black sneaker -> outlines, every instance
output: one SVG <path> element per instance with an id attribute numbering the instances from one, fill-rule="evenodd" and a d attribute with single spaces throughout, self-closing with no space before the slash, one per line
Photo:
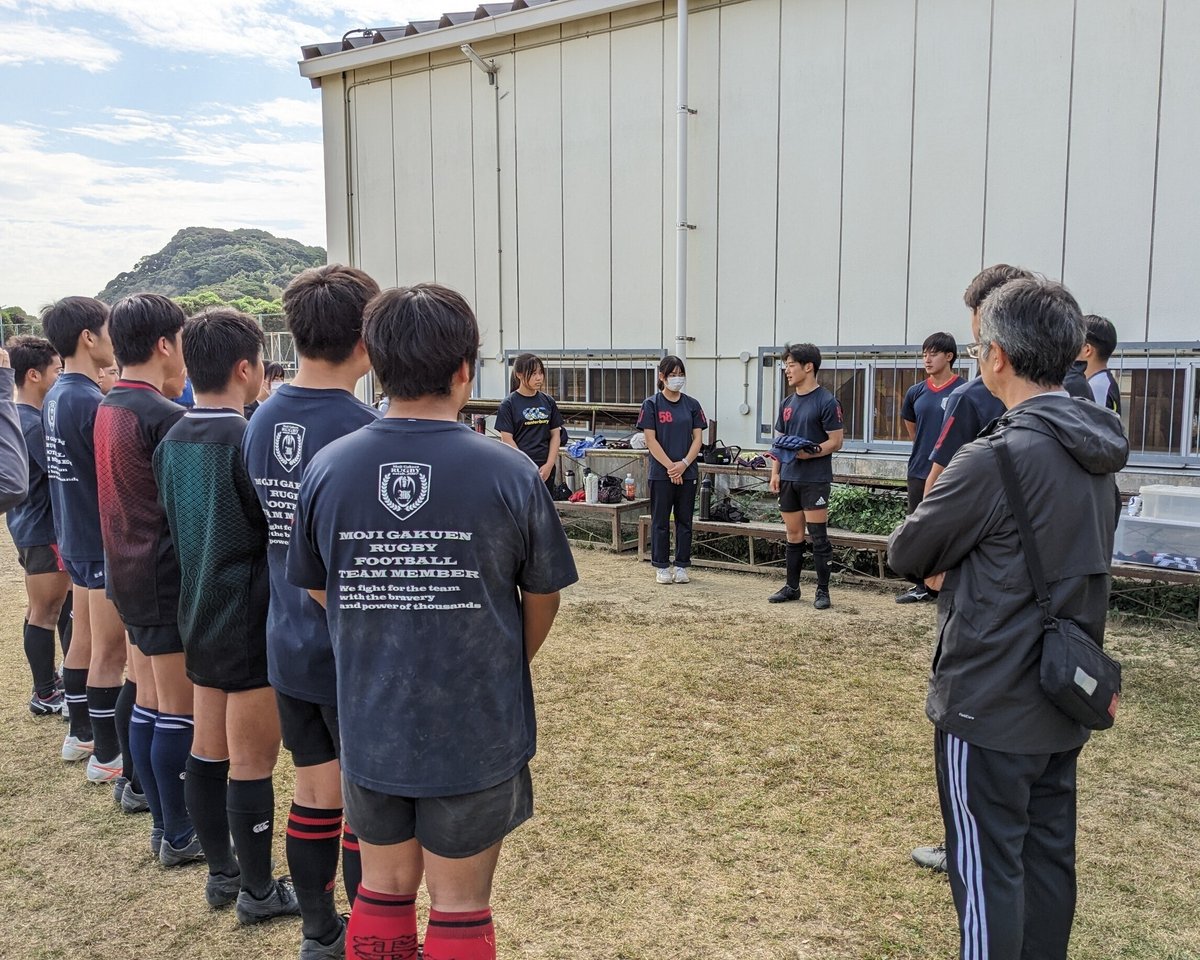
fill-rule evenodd
<path id="1" fill-rule="evenodd" d="M 930 592 L 924 585 L 913 586 L 913 587 L 895 598 L 895 602 L 899 604 L 908 604 L 924 602 L 932 598 Z"/>
<path id="2" fill-rule="evenodd" d="M 290 878 L 285 877 L 275 880 L 266 896 L 260 899 L 253 896 L 249 890 L 243 889 L 238 895 L 236 902 L 236 913 L 238 921 L 243 925 L 250 925 L 284 916 L 300 916 L 300 906 Z"/>
<path id="3" fill-rule="evenodd" d="M 801 595 L 801 591 L 786 584 L 768 598 L 768 602 L 773 603 L 782 603 L 800 599 Z"/>
<path id="4" fill-rule="evenodd" d="M 205 888 L 205 900 L 212 909 L 218 909 L 234 903 L 238 900 L 241 887 L 241 877 L 240 873 L 230 876 L 219 874 L 210 874 L 207 878 Z"/>
<path id="5" fill-rule="evenodd" d="M 813 604 L 814 608 L 818 610 L 824 610 L 830 608 L 831 602 L 828 589 L 823 587 L 818 587 L 815 592 L 815 598 Z"/>

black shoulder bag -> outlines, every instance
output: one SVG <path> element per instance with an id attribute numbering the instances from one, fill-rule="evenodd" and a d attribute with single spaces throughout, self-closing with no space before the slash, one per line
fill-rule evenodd
<path id="1" fill-rule="evenodd" d="M 991 444 L 997 458 L 1005 491 L 1017 525 L 1021 543 L 1043 618 L 1042 652 L 1040 662 L 1040 684 L 1043 691 L 1056 707 L 1080 724 L 1092 730 L 1104 730 L 1112 726 L 1117 712 L 1121 688 L 1121 664 L 1105 654 L 1099 645 L 1074 621 L 1052 617 L 1050 610 L 1050 597 L 1024 499 L 1019 487 L 1010 452 L 1003 436 L 994 436 Z"/>

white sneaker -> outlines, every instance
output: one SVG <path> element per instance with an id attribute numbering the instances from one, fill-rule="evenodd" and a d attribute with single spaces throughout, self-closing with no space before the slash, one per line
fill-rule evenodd
<path id="1" fill-rule="evenodd" d="M 93 783 L 109 783 L 116 780 L 122 776 L 123 766 L 123 759 L 120 753 L 110 762 L 102 763 L 92 754 L 88 761 L 86 773 L 87 779 Z"/>
<path id="2" fill-rule="evenodd" d="M 78 738 L 68 734 L 64 739 L 61 754 L 63 760 L 67 762 L 76 762 L 88 759 L 92 756 L 93 746 L 93 741 L 82 741 Z"/>
<path id="3" fill-rule="evenodd" d="M 675 582 L 672 573 L 672 568 L 668 567 L 669 568 L 659 568 L 656 572 L 656 581 L 660 584 L 670 584 Z"/>
<path id="4" fill-rule="evenodd" d="M 677 584 L 688 584 L 690 581 L 686 568 L 680 567 L 673 567 L 673 582 Z"/>

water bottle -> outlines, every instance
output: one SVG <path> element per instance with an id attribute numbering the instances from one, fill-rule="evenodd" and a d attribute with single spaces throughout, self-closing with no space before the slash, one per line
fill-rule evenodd
<path id="1" fill-rule="evenodd" d="M 700 519 L 706 521 L 710 519 L 711 501 L 714 484 L 711 476 L 705 476 L 701 482 L 700 503 Z"/>
<path id="2" fill-rule="evenodd" d="M 587 503 L 592 504 L 598 503 L 599 483 L 599 476 L 589 471 L 585 479 L 585 499 Z"/>
<path id="3" fill-rule="evenodd" d="M 573 469 L 568 469 L 565 474 L 565 484 L 573 493 L 575 489 L 575 474 Z"/>
<path id="4" fill-rule="evenodd" d="M 627 474 L 624 483 L 624 495 L 625 499 L 631 501 L 636 498 L 636 484 L 631 472 Z"/>

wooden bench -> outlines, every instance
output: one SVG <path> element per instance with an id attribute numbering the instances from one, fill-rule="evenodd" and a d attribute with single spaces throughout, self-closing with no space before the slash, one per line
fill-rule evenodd
<path id="1" fill-rule="evenodd" d="M 1119 578 L 1191 586 L 1200 585 L 1200 573 L 1189 571 L 1115 561 L 1111 565 L 1112 577 Z M 1200 627 L 1200 604 L 1198 604 L 1197 615 L 1197 626 Z M 1146 589 L 1135 587 L 1134 589 Z"/>
<path id="2" fill-rule="evenodd" d="M 750 569 L 761 570 L 777 566 L 782 562 L 778 560 L 759 562 L 755 554 L 755 539 L 786 541 L 786 528 L 782 523 L 768 522 L 734 523 L 693 519 L 693 531 L 719 534 L 723 537 L 745 537 L 748 541 L 749 561 L 743 562 L 730 558 L 726 560 L 693 559 L 696 565 L 733 569 Z M 1114 578 L 1192 586 L 1200 585 L 1200 573 L 1121 562 L 1111 564 L 1111 573 Z M 853 532 L 836 528 L 829 528 L 828 533 L 831 543 L 837 546 L 870 551 L 876 554 L 879 580 L 888 579 L 886 565 L 887 537 Z M 652 517 L 643 513 L 638 519 L 637 547 L 639 560 L 649 560 L 648 544 Z M 1197 625 L 1200 626 L 1200 606 L 1197 607 Z M 711 546 L 714 541 L 706 541 L 706 545 Z"/>
<path id="3" fill-rule="evenodd" d="M 719 534 L 718 540 L 728 538 L 747 538 L 750 561 L 694 559 L 694 564 L 729 569 L 763 569 L 777 566 L 783 561 L 777 560 L 758 562 L 755 551 L 755 539 L 781 542 L 786 540 L 786 528 L 782 522 L 756 522 L 734 523 L 693 518 L 693 532 Z M 885 559 L 888 538 L 884 536 L 852 532 L 838 528 L 828 528 L 828 536 L 831 544 L 841 547 L 875 552 L 879 579 L 888 579 Z M 649 560 L 648 544 L 651 524 L 651 515 L 642 514 L 638 519 L 637 547 L 639 560 Z M 709 540 L 704 545 L 712 547 L 714 541 Z"/>
<path id="4" fill-rule="evenodd" d="M 647 497 L 630 501 L 623 500 L 615 504 L 591 504 L 584 502 L 556 501 L 555 505 L 569 538 L 573 527 L 579 531 L 578 519 L 603 520 L 611 523 L 611 543 L 604 543 L 593 539 L 573 540 L 573 542 L 610 549 L 617 552 L 633 549 L 638 541 L 634 539 L 625 539 L 622 532 L 622 522 L 631 523 L 649 504 Z"/>

